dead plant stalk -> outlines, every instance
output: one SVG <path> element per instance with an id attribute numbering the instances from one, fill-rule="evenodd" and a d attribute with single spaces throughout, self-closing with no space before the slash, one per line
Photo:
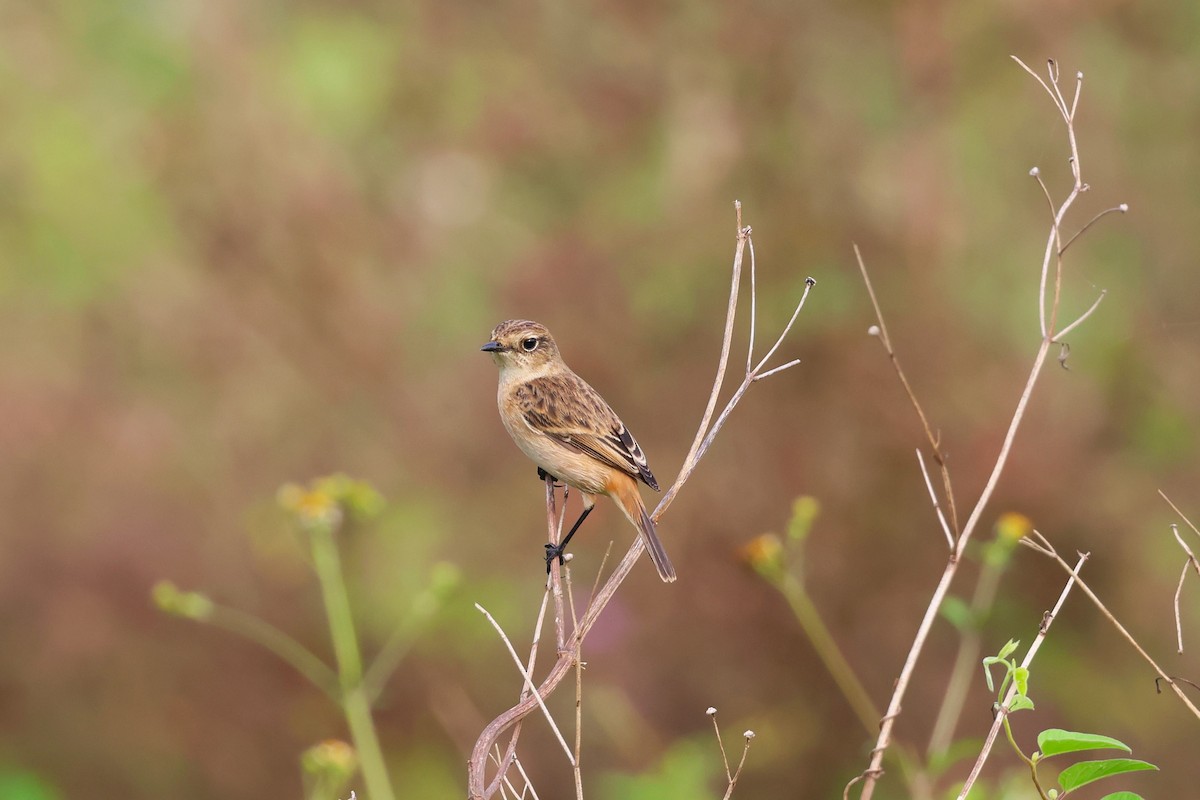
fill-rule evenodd
<path id="1" fill-rule="evenodd" d="M 639 536 L 613 571 L 595 593 L 569 637 L 559 640 L 559 656 L 535 691 L 523 695 L 518 703 L 495 718 L 482 731 L 468 761 L 468 788 L 470 800 L 487 800 L 500 788 L 512 758 L 521 720 L 540 707 L 578 662 L 584 640 L 645 549 Z M 695 437 L 678 475 L 651 515 L 656 522 L 664 514 L 709 448 L 729 416 L 752 384 L 796 365 L 799 361 L 793 360 L 772 369 L 763 369 L 781 345 L 804 306 L 815 281 L 807 279 L 804 291 L 788 323 L 762 359 L 753 361 L 753 336 L 748 349 L 747 369 L 743 380 L 714 421 L 713 419 L 729 362 L 745 253 L 749 248 L 752 276 L 755 269 L 750 227 L 742 225 L 741 202 L 735 202 L 737 240 L 732 269 L 732 278 L 720 356 L 712 390 Z M 566 626 L 562 603 L 562 580 L 560 567 L 554 562 L 548 584 L 555 599 L 555 626 L 559 630 Z M 499 739 L 511 728 L 514 732 L 497 773 L 489 783 L 485 774 L 489 756 Z M 756 309 L 755 288 L 752 283 L 751 307 Z"/>
<path id="2" fill-rule="evenodd" d="M 1051 98 L 1066 125 L 1073 184 L 1068 196 L 1056 208 L 1037 168 L 1030 171 L 1050 203 L 1051 224 L 1041 269 L 1038 303 L 1042 337 L 1029 374 L 1008 427 L 1000 450 L 985 486 L 951 548 L 948 560 L 917 631 L 894 688 L 867 768 L 853 783 L 861 781 L 860 800 L 870 800 L 881 774 L 884 755 L 891 743 L 894 725 L 902 710 L 902 702 L 931 629 L 955 576 L 965 549 L 976 529 L 1002 475 L 1031 396 L 1052 345 L 1061 344 L 1063 335 L 1074 329 L 1097 308 L 1099 300 L 1075 321 L 1056 332 L 1061 296 L 1064 246 L 1061 225 L 1067 212 L 1087 186 L 1082 179 L 1074 120 L 1082 84 L 1082 73 L 1078 73 L 1073 100 L 1068 104 L 1059 86 L 1059 71 L 1055 62 L 1049 61 L 1049 83 L 1014 56 L 1014 60 L 1035 78 Z M 859 254 L 859 264 L 876 310 L 880 337 L 920 418 L 940 466 L 948 504 L 952 503 L 953 494 L 939 448 L 940 442 L 933 434 L 926 417 L 896 358 L 864 264 Z M 1054 265 L 1053 289 L 1047 320 L 1046 305 L 1047 286 L 1052 261 Z"/>

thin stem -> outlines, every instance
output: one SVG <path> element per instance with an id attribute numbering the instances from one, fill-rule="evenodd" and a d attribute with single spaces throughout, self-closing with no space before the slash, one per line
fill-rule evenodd
<path id="1" fill-rule="evenodd" d="M 749 731 L 745 737 L 743 752 L 736 770 L 730 778 L 726 792 L 723 797 L 723 800 L 730 800 L 734 789 L 739 779 L 747 757 L 751 741 L 753 737 L 753 733 Z"/>
<path id="2" fill-rule="evenodd" d="M 751 228 L 742 226 L 742 207 L 740 201 L 734 201 L 737 226 L 737 242 L 733 264 L 730 292 L 725 325 L 717 371 L 712 390 L 694 440 L 684 462 L 685 466 L 697 459 L 697 453 L 703 441 L 716 406 L 728 364 L 736 312 L 745 247 L 750 238 Z M 669 501 L 685 479 L 682 469 L 680 476 L 663 498 L 663 502 Z"/>
<path id="3" fill-rule="evenodd" d="M 1047 335 L 1046 310 L 1046 288 L 1048 280 L 1049 262 L 1058 238 L 1056 229 L 1052 227 L 1047 240 L 1039 281 L 1039 314 L 1040 332 L 1043 337 Z M 1036 167 L 1030 171 L 1041 188 L 1049 206 L 1052 218 L 1056 215 L 1056 210 L 1049 192 L 1048 188 L 1040 176 L 1040 171 Z M 1062 247 L 1057 251 L 1062 254 Z"/>
<path id="4" fill-rule="evenodd" d="M 562 573 L 563 565 L 559 563 L 559 559 L 553 559 L 549 564 L 550 568 L 548 578 L 555 609 L 554 622 L 557 652 L 562 653 L 566 648 L 566 637 L 562 582 Z M 562 521 L 565 516 L 566 506 L 566 491 L 564 487 L 563 506 L 561 512 L 556 509 L 554 479 L 548 474 L 545 479 L 547 516 L 547 522 L 550 540 L 555 546 L 561 542 L 562 532 Z"/>
<path id="5" fill-rule="evenodd" d="M 310 536 L 313 562 L 321 589 L 337 664 L 343 709 L 358 755 L 365 784 L 372 800 L 392 800 L 394 795 L 371 714 L 369 702 L 362 679 L 362 665 L 353 618 L 344 581 L 332 524 L 317 524 L 310 529 Z"/>
<path id="6" fill-rule="evenodd" d="M 407 613 L 383 647 L 366 670 L 363 681 L 368 698 L 373 705 L 377 700 L 388 680 L 403 661 L 422 629 L 437 612 L 440 606 L 437 592 L 432 589 L 427 589 L 415 598 Z"/>
<path id="7" fill-rule="evenodd" d="M 1174 609 L 1177 632 L 1178 652 L 1183 654 L 1183 646 L 1180 605 L 1182 588 L 1187 575 L 1189 566 L 1194 568 L 1198 576 L 1200 576 L 1200 562 L 1180 535 L 1177 524 L 1171 524 L 1171 528 L 1174 536 L 1180 546 L 1184 551 L 1187 557 L 1183 567 L 1174 600 Z"/>
<path id="8" fill-rule="evenodd" d="M 1181 620 L 1181 595 L 1184 583 L 1187 576 L 1189 566 L 1195 566 L 1196 564 L 1194 557 L 1189 557 L 1188 561 L 1184 563 L 1176 591 L 1174 597 L 1174 616 L 1177 634 L 1177 653 L 1182 654 L 1184 649 Z M 1200 572 L 1200 566 L 1197 566 L 1197 571 Z"/>
<path id="9" fill-rule="evenodd" d="M 753 381 L 757 382 L 773 375 L 791 368 L 801 363 L 801 359 L 795 359 L 765 372 L 759 373 L 754 376 Z"/>
<path id="10" fill-rule="evenodd" d="M 1016 685 L 1014 681 L 1009 687 L 1004 699 L 996 713 L 996 717 L 985 741 L 980 754 L 958 796 L 958 800 L 966 800 L 968 794 L 986 762 L 1002 724 L 1007 728 L 1007 717 L 1010 712 L 1012 702 L 1017 694 Z M 1061 610 L 1075 582 L 1083 585 L 1077 574 L 1088 558 L 1088 554 L 1080 554 L 1075 570 L 1065 567 L 1072 573 L 1052 610 L 1044 616 L 1039 627 L 1039 632 L 1030 646 L 1021 664 L 1024 668 L 1028 669 L 1046 637 L 1053 622 Z M 1014 742 L 1013 747 L 1020 753 Z"/>
<path id="11" fill-rule="evenodd" d="M 214 604 L 210 616 L 204 621 L 261 645 L 294 668 L 340 705 L 341 699 L 337 675 L 318 657 L 290 636 L 258 617 L 236 609 Z"/>
<path id="12" fill-rule="evenodd" d="M 583 800 L 583 790 L 581 770 L 582 712 L 582 666 L 582 641 L 575 651 L 575 680 L 576 684 L 575 703 L 575 719 L 574 760 L 573 769 L 576 793 L 576 800 Z M 566 572 L 567 594 L 573 629 L 577 629 L 578 623 L 571 579 L 572 571 L 568 568 Z"/>
<path id="13" fill-rule="evenodd" d="M 804 306 L 811 291 L 815 284 L 815 280 L 810 277 L 805 280 L 805 286 L 801 298 L 797 304 L 788 322 L 768 352 L 747 375 L 753 375 L 757 374 L 778 349 L 790 331 Z"/>
<path id="14" fill-rule="evenodd" d="M 1040 84 L 1050 97 L 1060 112 L 1064 117 L 1069 119 L 1070 115 L 1064 105 L 1060 104 L 1058 96 L 1055 93 L 1040 76 L 1024 63 L 1021 59 L 1015 56 L 1010 56 L 1018 65 L 1035 79 Z"/>
<path id="15" fill-rule="evenodd" d="M 1100 599 L 1053 548 L 1045 537 L 1035 531 L 1046 553 L 1065 570 L 1074 576 L 1080 587 L 1101 613 L 1131 645 L 1138 653 L 1171 688 L 1187 709 L 1200 721 L 1200 711 L 1176 683 L 1148 654 L 1128 631 L 1107 608 Z M 1025 539 L 1023 543 L 1029 544 Z"/>
<path id="16" fill-rule="evenodd" d="M 790 573 L 786 573 L 779 584 L 779 588 L 825 667 L 869 735 L 874 732 L 880 715 L 878 710 L 834 639 L 802 582 Z"/>
<path id="17" fill-rule="evenodd" d="M 1060 343 L 1066 335 L 1085 321 L 1095 312 L 1106 295 L 1107 290 L 1102 290 L 1097 298 L 1091 306 L 1078 318 L 1073 322 L 1064 328 L 1053 337 L 1052 341 L 1056 343 Z"/>
<path id="18" fill-rule="evenodd" d="M 505 751 L 503 759 L 497 759 L 498 768 L 497 775 L 488 789 L 487 795 L 493 793 L 501 779 L 506 775 L 510 765 L 514 764 L 516 757 L 515 751 L 523 726 L 523 720 L 519 720 L 513 725 L 512 735 Z M 542 599 L 534 628 L 532 641 L 528 660 L 526 664 L 526 673 L 533 674 L 539 648 L 541 633 L 544 627 L 544 621 L 550 598 L 550 587 L 547 583 Z M 522 702 L 529 697 L 530 691 L 527 685 L 523 683 L 518 702 Z"/>
<path id="19" fill-rule="evenodd" d="M 553 692 L 574 666 L 582 643 L 617 590 L 633 568 L 644 549 L 642 537 L 636 537 L 625 555 L 593 597 L 570 638 L 569 646 L 560 650 L 557 660 L 531 697 L 526 697 L 488 723 L 478 738 L 468 761 L 468 795 L 473 800 L 482 800 L 491 796 L 502 783 L 502 775 L 498 776 L 488 785 L 485 781 L 485 772 L 492 746 L 503 733 L 537 708 L 544 698 Z M 659 520 L 694 470 L 732 410 L 753 381 L 753 374 L 748 374 L 717 420 L 710 425 L 727 367 L 734 320 L 736 316 L 737 295 L 744 251 L 751 232 L 749 226 L 741 226 L 741 203 L 735 203 L 738 226 L 738 244 L 735 252 L 729 306 L 727 313 L 721 357 L 707 407 L 690 450 L 677 477 L 651 515 L 652 519 Z M 561 579 L 554 563 L 552 567 L 551 585 Z"/>
<path id="20" fill-rule="evenodd" d="M 1038 763 L 1024 754 L 1024 753 L 1016 742 L 1011 729 L 1008 710 L 1005 710 L 1003 717 L 1003 725 L 1006 737 L 1011 747 L 1021 760 L 1025 762 L 1030 772 L 1030 777 L 1041 800 L 1049 800 L 1045 791 L 1041 785 L 1038 774 Z"/>
<path id="21" fill-rule="evenodd" d="M 972 627 L 962 634 L 942 704 L 935 722 L 927 751 L 931 759 L 945 754 L 949 748 L 957 723 L 960 718 L 972 677 L 977 669 L 981 647 L 981 637 L 979 623 L 983 616 L 993 605 L 1007 560 L 985 559 L 971 602 Z"/>
<path id="22" fill-rule="evenodd" d="M 1158 493 L 1193 532 L 1200 536 L 1200 529 L 1188 519 L 1188 517 L 1166 496 L 1164 492 L 1160 489 Z"/>
<path id="23" fill-rule="evenodd" d="M 484 615 L 500 636 L 506 647 L 525 683 L 525 688 L 532 693 L 572 766 L 574 766 L 575 761 L 570 748 L 540 695 L 536 690 L 530 674 L 525 668 L 503 629 L 491 614 L 477 602 L 474 606 Z"/>
<path id="24" fill-rule="evenodd" d="M 943 513 L 933 486 L 920 449 L 918 448 L 916 453 L 921 471 L 933 506 L 939 521 L 941 527 L 947 539 L 950 550 L 953 551 L 955 547 L 954 538 L 947 521 Z"/>
<path id="25" fill-rule="evenodd" d="M 858 265 L 874 310 L 879 331 L 879 338 L 907 395 L 910 402 L 918 416 L 924 432 L 940 470 L 952 528 L 956 533 L 960 530 L 955 499 L 945 456 L 941 450 L 939 436 L 935 435 L 933 429 L 902 368 L 889 336 L 884 318 L 863 258 L 858 246 L 854 243 L 853 247 Z"/>
<path id="26" fill-rule="evenodd" d="M 1087 223 L 1064 243 L 1059 252 L 1061 256 L 1071 245 L 1076 240 L 1090 229 L 1093 225 L 1106 216 L 1113 213 L 1126 213 L 1128 210 L 1128 205 L 1123 203 L 1119 205 L 1105 210 L 1097 214 Z"/>
<path id="27" fill-rule="evenodd" d="M 716 738 L 718 743 L 727 780 L 732 782 L 732 774 L 726 751 L 723 744 L 723 740 L 720 731 L 716 718 L 716 708 L 710 708 L 708 713 L 713 725 Z"/>
<path id="28" fill-rule="evenodd" d="M 880 731 L 864 781 L 860 800 L 869 800 L 881 773 L 883 755 L 889 745 L 894 723 L 901 710 L 902 701 L 930 631 L 955 575 L 963 552 L 997 484 L 1005 465 L 1033 389 L 1051 343 L 1048 339 L 1043 339 L 1030 374 L 1011 421 L 1003 444 L 988 481 L 965 525 L 927 608 L 895 686 L 892 698 L 880 725 Z"/>
<path id="29" fill-rule="evenodd" d="M 746 371 L 750 372 L 755 342 L 756 328 L 756 262 L 753 242 L 752 238 L 747 240 L 750 257 L 750 287 L 751 291 L 750 308 L 750 326 L 746 365 Z"/>

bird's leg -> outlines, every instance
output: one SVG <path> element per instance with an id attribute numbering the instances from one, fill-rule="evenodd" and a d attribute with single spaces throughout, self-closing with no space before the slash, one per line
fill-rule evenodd
<path id="1" fill-rule="evenodd" d="M 570 530 L 559 544 L 548 543 L 545 545 L 546 555 L 547 572 L 549 573 L 551 564 L 556 557 L 562 565 L 564 562 L 564 553 L 567 545 L 572 537 L 593 509 L 595 505 L 590 505 L 585 507 L 580 516 Z"/>
<path id="2" fill-rule="evenodd" d="M 542 468 L 539 466 L 537 469 L 538 479 L 542 481 L 549 479 L 557 485 L 559 485 L 558 478 L 548 473 Z"/>

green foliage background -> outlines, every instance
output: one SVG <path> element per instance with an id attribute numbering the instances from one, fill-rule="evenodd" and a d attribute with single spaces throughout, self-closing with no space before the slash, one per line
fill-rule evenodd
<path id="1" fill-rule="evenodd" d="M 327 654 L 318 599 L 302 553 L 271 501 L 279 484 L 341 469 L 374 482 L 392 502 L 381 523 L 345 537 L 346 564 L 368 647 L 383 640 L 440 559 L 460 565 L 465 587 L 406 661 L 386 694 L 378 720 L 401 797 L 461 797 L 465 755 L 483 723 L 512 701 L 520 685 L 474 600 L 524 638 L 540 593 L 541 489 L 495 419 L 493 366 L 477 350 L 496 321 L 520 315 L 547 323 L 573 366 L 601 390 L 637 434 L 661 480 L 673 478 L 703 408 L 717 355 L 738 197 L 756 234 L 762 337 L 783 323 L 809 274 L 819 285 L 785 352 L 803 365 L 754 389 L 662 526 L 682 578 L 669 588 L 640 568 L 587 649 L 585 766 L 598 797 L 692 797 L 719 774 L 705 707 L 716 704 L 730 733 L 759 732 L 737 797 L 831 796 L 866 763 L 864 736 L 775 593 L 736 558 L 739 545 L 785 522 L 795 495 L 816 495 L 824 508 L 808 541 L 809 588 L 877 702 L 884 703 L 945 554 L 912 454 L 920 433 L 876 340 L 849 244 L 863 246 L 902 357 L 944 440 L 964 504 L 985 479 L 1037 342 L 1036 284 L 1048 213 L 1027 169 L 1037 164 L 1058 196 L 1066 191 L 1065 134 L 1048 101 L 1007 55 L 1087 74 L 1078 125 L 1087 193 L 1070 228 L 1122 200 L 1133 208 L 1072 248 L 1066 293 L 1068 319 L 1108 289 L 1101 311 L 1072 339 L 1071 369 L 1047 371 L 991 512 L 1025 512 L 1064 550 L 1091 549 L 1090 580 L 1170 669 L 1196 680 L 1200 589 L 1184 590 L 1190 651 L 1174 656 L 1171 598 L 1180 563 L 1158 487 L 1199 517 L 1200 215 L 1200 7 L 1190 3 L 714 2 L 152 2 L 148 0 L 11 0 L 0 5 L 0 780 L 3 797 L 242 798 L 298 796 L 298 753 L 319 739 L 345 735 L 336 711 L 285 667 L 243 642 L 154 613 L 147 589 L 161 577 L 265 616 Z M 1027 732 L 1055 725 L 1114 734 L 1163 770 L 1128 782 L 1150 796 L 1180 796 L 1197 783 L 1196 727 L 1079 596 L 1069 602 L 1035 671 L 1040 707 Z M 1054 567 L 1022 552 L 986 641 L 1029 638 L 1062 584 Z M 935 712 L 955 637 L 940 625 L 906 706 L 898 734 L 920 744 Z M 526 761 L 544 796 L 563 796 L 570 778 L 543 726 L 530 725 Z M 623 547 L 631 532 L 608 508 L 578 538 L 576 567 L 590 577 L 610 537 Z M 976 685 L 960 732 L 977 736 L 989 722 L 987 691 Z"/>

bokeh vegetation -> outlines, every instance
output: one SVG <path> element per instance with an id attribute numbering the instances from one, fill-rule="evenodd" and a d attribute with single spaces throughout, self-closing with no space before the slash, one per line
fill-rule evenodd
<path id="1" fill-rule="evenodd" d="M 849 244 L 863 246 L 895 340 L 964 490 L 985 480 L 1038 340 L 1035 298 L 1048 211 L 1029 167 L 1062 193 L 1067 176 L 1061 122 L 1009 53 L 1086 73 L 1078 130 L 1088 192 L 1074 224 L 1122 200 L 1133 210 L 1073 244 L 1064 315 L 1070 319 L 1107 288 L 1105 305 L 1073 339 L 1069 370 L 1047 371 L 990 513 L 1021 512 L 1061 547 L 1092 550 L 1088 581 L 1174 672 L 1197 680 L 1197 592 L 1184 593 L 1190 650 L 1176 657 L 1171 602 L 1181 560 L 1158 489 L 1200 517 L 1200 278 L 1199 7 L 1188 3 L 775 3 L 298 2 L 12 1 L 0 4 L 0 470 L 0 797 L 245 798 L 301 796 L 301 756 L 320 741 L 347 737 L 339 710 L 284 664 L 239 639 L 157 614 L 148 591 L 161 578 L 268 619 L 331 661 L 322 608 L 303 545 L 274 499 L 279 485 L 341 470 L 374 484 L 389 501 L 373 524 L 348 528 L 339 546 L 364 650 L 383 647 L 441 560 L 462 570 L 461 596 L 430 622 L 383 691 L 376 719 L 398 797 L 461 797 L 465 755 L 485 721 L 514 700 L 519 684 L 475 600 L 521 637 L 541 593 L 542 489 L 497 422 L 493 366 L 477 350 L 496 321 L 520 315 L 547 323 L 571 364 L 602 391 L 637 435 L 659 477 L 674 475 L 703 407 L 717 353 L 735 231 L 731 201 L 740 197 L 756 236 L 762 326 L 777 330 L 810 274 L 820 282 L 788 345 L 805 363 L 752 391 L 661 527 L 681 580 L 665 588 L 647 567 L 624 587 L 587 648 L 585 764 L 597 797 L 694 797 L 721 772 L 705 707 L 720 706 L 725 727 L 759 733 L 736 797 L 831 797 L 866 764 L 863 730 L 777 591 L 738 556 L 744 545 L 788 520 L 796 496 L 817 497 L 822 511 L 805 538 L 805 588 L 877 704 L 884 704 L 945 555 L 913 453 L 921 432 L 868 326 L 873 320 Z M 1038 722 L 1012 721 L 1027 743 L 1044 727 L 1105 731 L 1161 768 L 1123 780 L 1146 796 L 1186 796 L 1198 781 L 1196 728 L 1090 607 L 1072 598 L 1038 659 Z M 981 636 L 985 653 L 1031 634 L 1062 585 L 1055 566 L 1018 549 Z M 936 628 L 897 732 L 925 742 L 959 643 L 954 626 Z M 543 726 L 529 723 L 524 760 L 545 796 L 563 796 L 571 780 Z M 630 532 L 612 509 L 599 510 L 573 546 L 583 572 Z M 976 681 L 958 733 L 977 737 L 990 723 L 990 694 Z"/>

